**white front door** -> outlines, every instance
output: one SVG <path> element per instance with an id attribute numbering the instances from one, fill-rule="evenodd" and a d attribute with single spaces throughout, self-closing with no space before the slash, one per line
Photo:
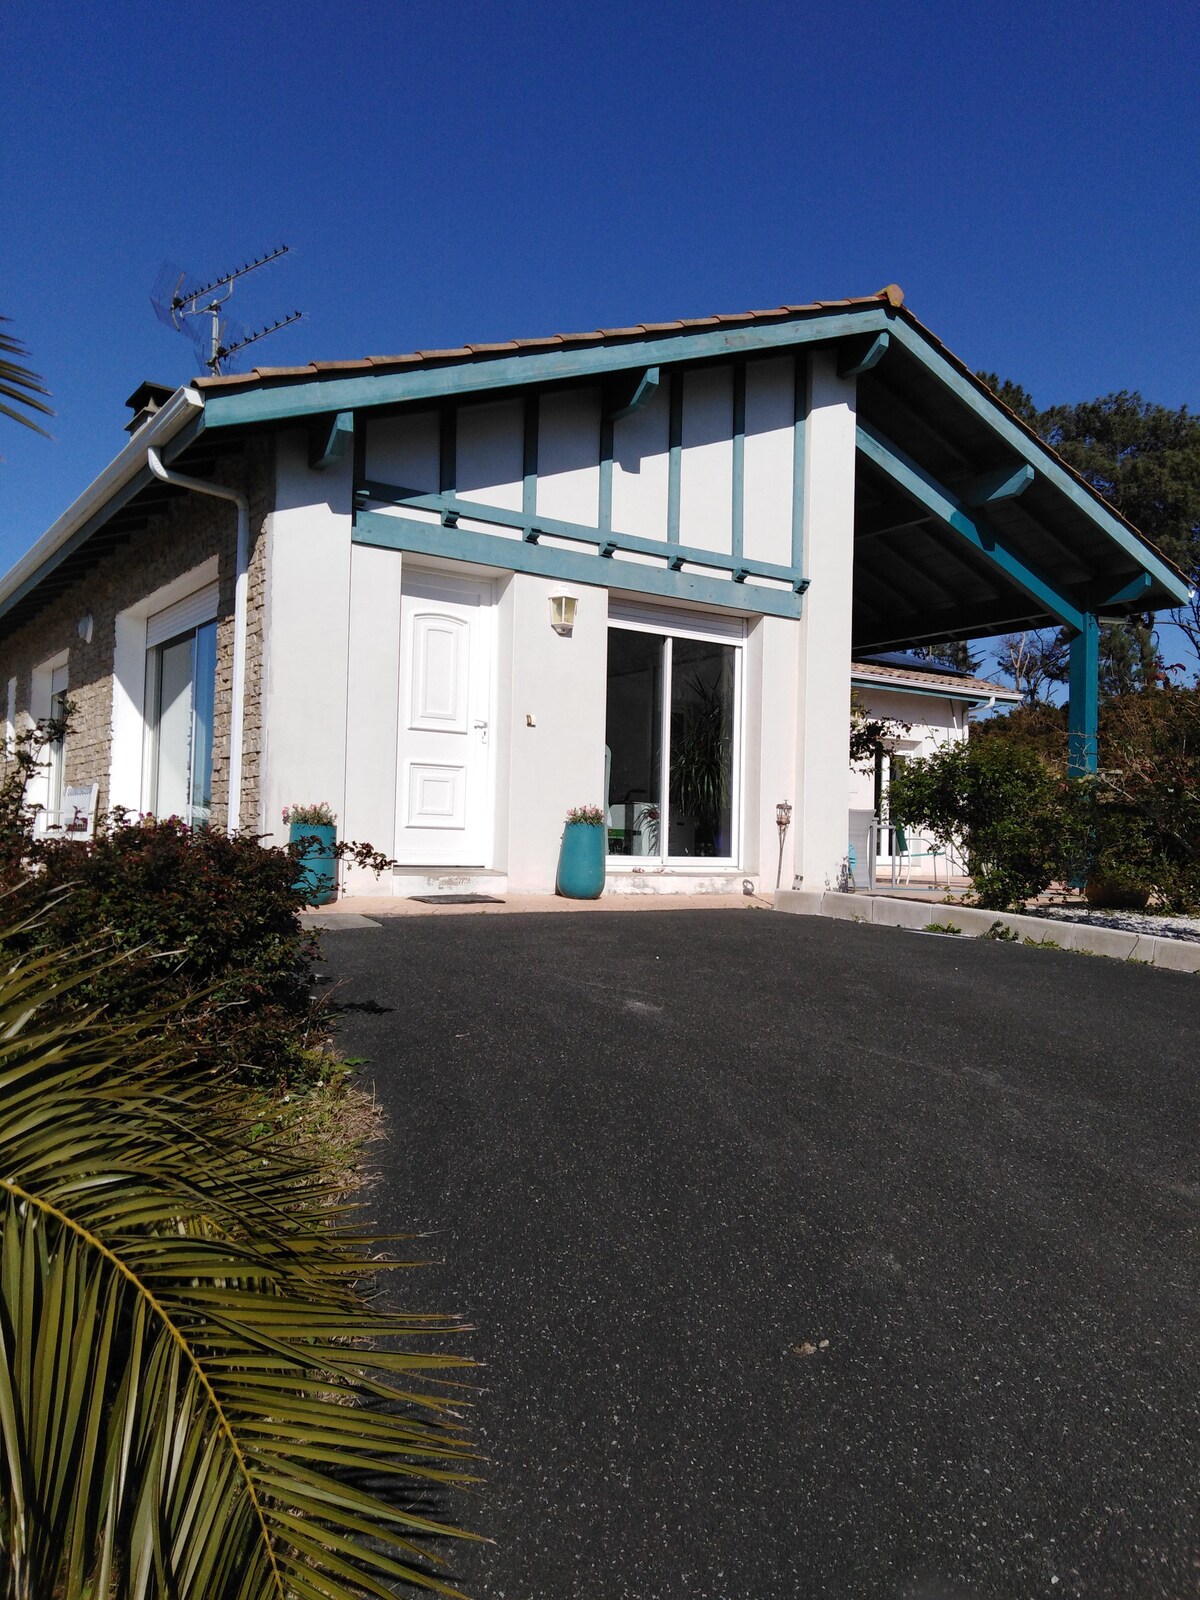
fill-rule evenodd
<path id="1" fill-rule="evenodd" d="M 407 865 L 482 866 L 490 865 L 491 799 L 491 677 L 493 597 L 490 583 L 424 573 L 404 574 L 401 615 L 401 667 L 396 836 L 396 860 Z"/>

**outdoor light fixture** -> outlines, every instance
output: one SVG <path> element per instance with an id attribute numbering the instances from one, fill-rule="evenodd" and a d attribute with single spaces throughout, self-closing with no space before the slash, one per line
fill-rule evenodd
<path id="1" fill-rule="evenodd" d="M 776 887 L 777 892 L 780 887 L 782 870 L 784 846 L 792 814 L 792 805 L 787 800 L 778 803 L 776 809 L 776 819 L 779 838 L 779 852 Z"/>
<path id="2" fill-rule="evenodd" d="M 81 618 L 77 626 L 78 637 L 85 643 L 90 643 L 93 635 L 93 616 L 89 614 Z"/>
<path id="3" fill-rule="evenodd" d="M 555 594 L 550 597 L 551 615 L 551 625 L 554 631 L 561 636 L 570 637 L 573 631 L 578 603 L 577 597 L 567 594 Z"/>

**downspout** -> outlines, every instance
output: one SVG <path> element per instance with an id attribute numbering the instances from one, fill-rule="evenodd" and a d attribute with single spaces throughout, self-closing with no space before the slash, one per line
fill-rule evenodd
<path id="1" fill-rule="evenodd" d="M 249 505 L 247 496 L 236 490 L 175 472 L 164 465 L 156 448 L 150 447 L 147 452 L 147 465 L 157 478 L 179 488 L 232 502 L 237 508 L 236 574 L 235 582 L 234 637 L 231 690 L 227 828 L 231 834 L 240 828 L 240 804 L 244 725 L 245 667 L 248 602 Z"/>

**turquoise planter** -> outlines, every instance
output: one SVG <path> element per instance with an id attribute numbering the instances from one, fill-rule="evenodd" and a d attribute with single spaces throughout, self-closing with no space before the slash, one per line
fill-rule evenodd
<path id="1" fill-rule="evenodd" d="M 333 900 L 336 892 L 337 859 L 332 852 L 336 842 L 336 826 L 292 822 L 289 827 L 290 842 L 304 841 L 305 847 L 299 859 L 300 874 L 294 886 L 304 894 L 309 905 L 323 905 Z"/>
<path id="2" fill-rule="evenodd" d="M 584 823 L 566 823 L 562 839 L 556 887 L 558 894 L 564 897 L 587 900 L 600 898 L 605 884 L 605 859 L 607 830 L 603 825 Z"/>

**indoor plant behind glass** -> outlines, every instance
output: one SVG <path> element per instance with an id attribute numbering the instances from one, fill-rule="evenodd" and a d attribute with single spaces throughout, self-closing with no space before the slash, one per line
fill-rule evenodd
<path id="1" fill-rule="evenodd" d="M 596 899 L 602 894 L 605 882 L 605 855 L 607 832 L 603 810 L 597 806 L 579 806 L 567 812 L 562 839 L 555 892 L 567 898 Z"/>
<path id="2" fill-rule="evenodd" d="M 696 673 L 688 683 L 689 701 L 672 722 L 670 771 L 672 824 L 688 819 L 695 825 L 695 855 L 728 856 L 731 844 L 724 827 L 729 808 L 732 759 L 732 730 L 725 683 L 710 684 Z"/>
<path id="3" fill-rule="evenodd" d="M 304 893 L 309 904 L 322 905 L 333 900 L 336 890 L 337 859 L 336 850 L 336 817 L 326 802 L 313 804 L 284 806 L 282 814 L 284 823 L 289 826 L 289 843 L 295 847 L 299 872 L 295 887 Z"/>

